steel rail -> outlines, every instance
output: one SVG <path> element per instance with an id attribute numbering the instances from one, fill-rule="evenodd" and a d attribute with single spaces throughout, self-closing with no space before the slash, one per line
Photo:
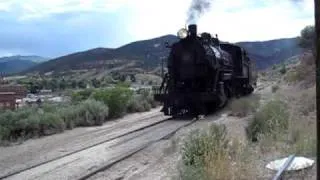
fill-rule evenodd
<path id="1" fill-rule="evenodd" d="M 55 158 L 33 165 L 27 168 L 23 168 L 23 169 L 12 172 L 2 176 L 0 176 L 0 180 L 3 179 L 16 175 L 34 168 L 38 167 L 42 165 L 47 164 L 52 162 L 63 158 L 74 154 L 88 149 L 104 143 L 120 138 L 127 135 L 132 134 L 136 132 L 141 131 L 145 129 L 156 125 L 172 119 L 173 118 L 164 118 L 164 119 L 148 125 L 133 130 L 116 136 L 99 142 L 86 147 L 82 148 L 79 149 Z M 147 118 L 148 117 L 144 118 L 147 119 Z M 155 117 L 154 115 L 153 117 Z"/>

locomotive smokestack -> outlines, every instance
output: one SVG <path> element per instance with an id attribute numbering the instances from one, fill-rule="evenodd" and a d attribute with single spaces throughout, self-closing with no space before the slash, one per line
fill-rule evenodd
<path id="1" fill-rule="evenodd" d="M 197 25 L 196 24 L 192 24 L 188 26 L 188 29 L 190 33 L 191 38 L 192 37 L 196 37 L 197 35 Z"/>

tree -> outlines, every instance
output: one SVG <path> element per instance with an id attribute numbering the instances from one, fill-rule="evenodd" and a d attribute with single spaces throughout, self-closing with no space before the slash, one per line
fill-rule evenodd
<path id="1" fill-rule="evenodd" d="M 58 83 L 56 79 L 52 79 L 49 84 L 50 89 L 53 91 L 55 91 L 58 87 Z"/>
<path id="2" fill-rule="evenodd" d="M 136 82 L 136 80 L 135 75 L 131 75 L 130 78 L 132 82 Z"/>
<path id="3" fill-rule="evenodd" d="M 298 41 L 300 47 L 305 49 L 312 50 L 312 51 L 314 54 L 315 57 L 316 36 L 315 27 L 310 25 L 308 26 L 307 26 L 303 29 L 301 31 L 299 39 L 299 43 Z"/>
<path id="4" fill-rule="evenodd" d="M 77 88 L 77 82 L 74 80 L 72 80 L 71 85 L 73 89 Z"/>
<path id="5" fill-rule="evenodd" d="M 95 78 L 91 80 L 92 86 L 95 88 L 99 88 L 101 83 L 99 82 L 101 81 L 99 81 Z"/>
<path id="6" fill-rule="evenodd" d="M 59 82 L 59 88 L 62 90 L 66 89 L 67 85 L 66 81 L 63 79 Z"/>
<path id="7" fill-rule="evenodd" d="M 283 74 L 287 73 L 286 72 L 286 67 L 284 63 L 281 65 L 280 73 Z"/>
<path id="8" fill-rule="evenodd" d="M 86 83 L 82 80 L 78 82 L 78 87 L 83 89 L 86 88 Z"/>

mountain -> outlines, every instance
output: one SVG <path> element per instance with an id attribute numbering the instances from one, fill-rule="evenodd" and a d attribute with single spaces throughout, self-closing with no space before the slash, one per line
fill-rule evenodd
<path id="1" fill-rule="evenodd" d="M 165 42 L 172 43 L 179 39 L 173 35 L 165 35 L 157 38 L 134 42 L 128 44 L 115 49 L 105 48 L 97 48 L 56 58 L 33 67 L 32 67 L 22 73 L 38 72 L 42 73 L 54 71 L 58 72 L 63 71 L 95 68 L 100 69 L 103 67 L 107 69 L 125 65 L 129 63 L 134 63 L 136 67 L 141 68 L 156 67 L 161 64 L 161 59 L 167 57 L 169 50 L 164 46 Z M 243 42 L 235 43 L 247 50 L 250 58 L 254 60 L 258 69 L 263 69 L 280 62 L 301 52 L 297 45 L 297 38 L 289 38 L 285 39 L 281 39 L 257 42 Z"/>
<path id="2" fill-rule="evenodd" d="M 0 72 L 3 73 L 8 74 L 20 72 L 36 65 L 37 63 L 31 61 L 19 60 L 12 60 L 14 61 L 0 62 Z"/>
<path id="3" fill-rule="evenodd" d="M 18 56 L 1 57 L 0 60 L 0 72 L 3 73 L 8 74 L 13 73 L 17 73 L 32 67 L 38 64 L 46 61 L 50 59 L 38 56 L 24 56 L 16 55 Z"/>
<path id="4" fill-rule="evenodd" d="M 83 69 L 98 68 L 104 67 L 109 68 L 116 66 L 121 66 L 127 63 L 136 62 L 138 67 L 153 67 L 159 65 L 161 62 L 161 58 L 165 58 L 169 52 L 169 50 L 163 46 L 165 42 L 173 43 L 174 41 L 178 40 L 176 36 L 170 35 L 164 36 L 148 40 L 139 41 L 128 44 L 115 49 L 107 48 L 97 48 L 60 57 L 41 64 L 31 68 L 23 73 L 35 72 L 39 72 L 43 73 L 53 71 L 59 71 Z"/>
<path id="5" fill-rule="evenodd" d="M 16 55 L 16 56 L 0 57 L 0 62 L 4 62 L 18 60 L 26 61 L 30 61 L 38 63 L 47 61 L 50 59 L 48 58 L 37 56 L 26 56 Z"/>
<path id="6" fill-rule="evenodd" d="M 272 40 L 268 41 L 244 42 L 235 43 L 247 50 L 250 58 L 254 60 L 255 60 L 258 69 L 263 69 L 267 68 L 272 65 L 280 63 L 289 58 L 296 55 L 301 54 L 302 50 L 297 44 L 298 42 L 298 38 L 287 38 L 283 39 Z"/>

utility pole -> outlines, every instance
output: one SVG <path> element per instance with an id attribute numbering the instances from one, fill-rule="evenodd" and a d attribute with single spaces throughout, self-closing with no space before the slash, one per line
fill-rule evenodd
<path id="1" fill-rule="evenodd" d="M 164 59 L 166 58 L 162 57 L 161 60 L 161 77 L 164 78 Z"/>
<path id="2" fill-rule="evenodd" d="M 320 4 L 319 0 L 314 0 L 315 10 L 315 21 L 316 39 L 316 49 L 317 53 L 316 58 L 316 102 L 318 106 L 320 103 Z M 318 108 L 317 111 L 317 138 L 320 138 L 320 111 Z M 320 166 L 320 159 L 318 156 L 317 158 L 317 168 L 319 168 Z M 320 148 L 320 143 L 317 143 L 317 147 L 318 155 Z"/>

